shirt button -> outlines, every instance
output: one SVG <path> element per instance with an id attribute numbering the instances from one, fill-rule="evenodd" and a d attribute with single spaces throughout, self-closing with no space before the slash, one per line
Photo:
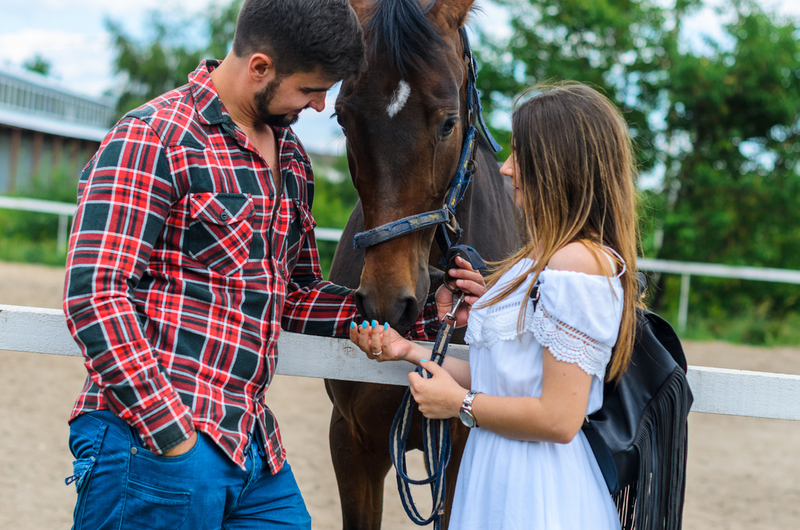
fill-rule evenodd
<path id="1" fill-rule="evenodd" d="M 131 453 L 132 455 L 136 455 L 138 453 L 138 449 L 136 447 L 132 447 L 131 449 Z"/>
<path id="2" fill-rule="evenodd" d="M 226 212 L 222 212 L 219 217 L 222 221 L 226 221 L 229 217 L 229 214 Z"/>

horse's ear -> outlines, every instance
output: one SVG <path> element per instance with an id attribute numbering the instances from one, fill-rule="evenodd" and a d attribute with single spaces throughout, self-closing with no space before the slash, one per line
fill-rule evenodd
<path id="1" fill-rule="evenodd" d="M 459 28 L 466 24 L 467 17 L 474 3 L 474 0 L 434 0 L 429 16 L 434 23 L 439 27 L 450 33 L 454 32 Z"/>
<path id="2" fill-rule="evenodd" d="M 371 8 L 373 7 L 373 2 L 370 0 L 349 0 L 351 6 L 355 12 L 359 20 L 363 26 Z"/>

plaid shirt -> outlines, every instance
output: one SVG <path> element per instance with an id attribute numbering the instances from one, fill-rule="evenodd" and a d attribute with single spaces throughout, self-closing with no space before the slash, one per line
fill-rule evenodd
<path id="1" fill-rule="evenodd" d="M 315 223 L 310 210 L 314 185 L 309 159 L 290 128 L 275 128 L 282 185 L 277 191 L 268 166 L 239 127 L 235 125 L 219 99 L 208 72 L 220 63 L 205 60 L 189 77 L 189 83 L 125 115 L 109 133 L 81 175 L 78 204 L 68 257 L 64 307 L 71 333 L 82 350 L 89 376 L 69 419 L 89 411 L 108 409 L 134 427 L 148 447 L 159 455 L 189 438 L 195 429 L 207 433 L 239 466 L 244 466 L 249 433 L 260 431 L 272 473 L 281 470 L 285 457 L 278 426 L 263 398 L 275 371 L 279 329 L 329 336 L 345 336 L 356 313 L 351 290 L 323 281 L 313 230 Z M 436 308 L 429 302 L 410 336 L 430 340 L 435 334 Z"/>

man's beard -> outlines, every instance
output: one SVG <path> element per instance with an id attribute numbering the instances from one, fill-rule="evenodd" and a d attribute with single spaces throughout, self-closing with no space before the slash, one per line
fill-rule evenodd
<path id="1" fill-rule="evenodd" d="M 271 81 L 261 90 L 254 94 L 254 102 L 257 114 L 261 122 L 268 126 L 275 127 L 288 127 L 295 123 L 299 118 L 299 114 L 273 114 L 269 112 L 269 105 L 274 97 L 276 91 L 282 80 L 277 77 Z"/>

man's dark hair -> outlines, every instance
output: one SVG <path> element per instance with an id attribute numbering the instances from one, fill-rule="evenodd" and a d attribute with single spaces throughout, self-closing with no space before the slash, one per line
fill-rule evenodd
<path id="1" fill-rule="evenodd" d="M 233 52 L 238 57 L 246 57 L 254 53 L 266 53 L 274 61 L 277 75 L 284 76 L 299 72 L 310 72 L 319 69 L 323 75 L 335 81 L 360 72 L 365 68 L 364 44 L 361 26 L 347 0 L 245 0 L 239 14 L 233 44 Z"/>

